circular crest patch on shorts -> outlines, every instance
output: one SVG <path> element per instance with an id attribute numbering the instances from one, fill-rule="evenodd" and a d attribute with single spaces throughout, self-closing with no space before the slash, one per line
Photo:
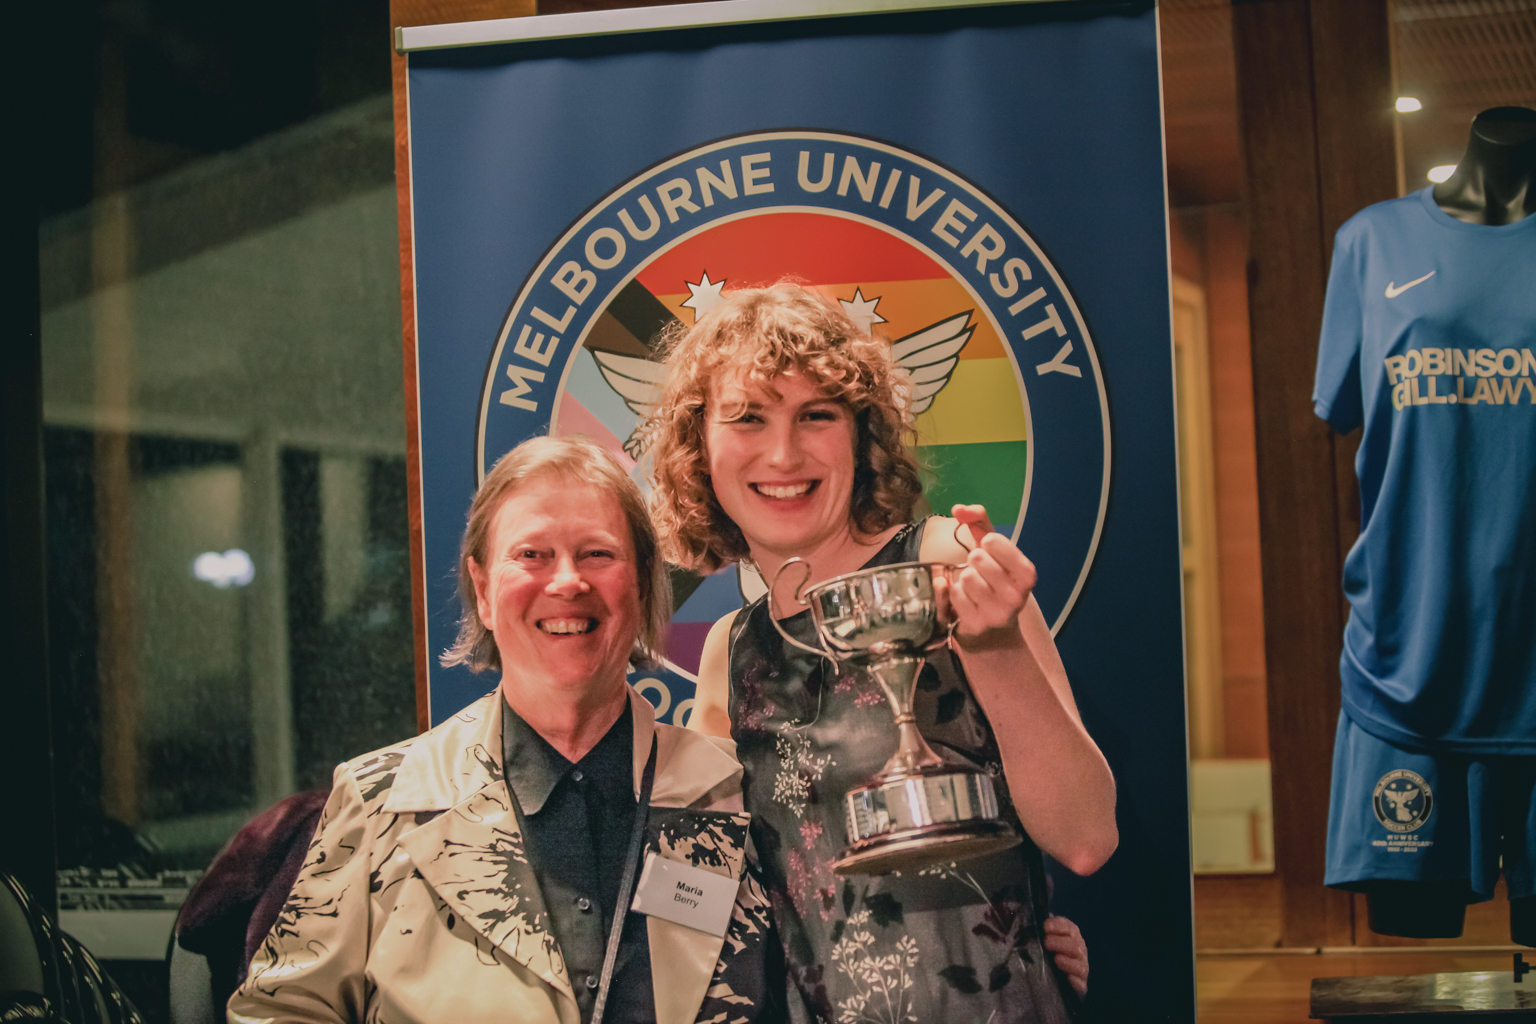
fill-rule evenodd
<path id="1" fill-rule="evenodd" d="M 1385 774 L 1376 784 L 1372 798 L 1373 809 L 1378 820 L 1387 830 L 1399 833 L 1414 831 L 1426 823 L 1431 813 L 1433 802 L 1432 789 L 1423 777 L 1409 769 L 1396 769 Z"/>

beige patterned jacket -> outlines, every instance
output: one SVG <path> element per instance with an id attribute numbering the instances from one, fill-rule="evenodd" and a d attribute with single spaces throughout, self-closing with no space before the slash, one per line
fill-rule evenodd
<path id="1" fill-rule="evenodd" d="M 338 766 L 329 802 L 291 896 L 229 1005 L 230 1024 L 293 1022 L 579 1024 L 579 1012 L 504 783 L 501 762 L 502 702 L 492 693 L 425 734 Z M 740 768 L 723 742 L 655 721 L 651 705 L 631 689 L 636 795 L 654 731 L 659 745 L 648 844 L 657 854 L 743 880 L 725 939 L 652 917 L 647 922 L 658 1023 L 732 1023 L 751 1019 L 763 990 L 761 950 L 772 941 L 766 897 L 756 881 L 743 875 L 748 818 L 741 810 Z"/>

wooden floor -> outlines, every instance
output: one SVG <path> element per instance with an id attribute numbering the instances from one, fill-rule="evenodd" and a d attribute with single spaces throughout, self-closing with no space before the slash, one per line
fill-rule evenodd
<path id="1" fill-rule="evenodd" d="M 1495 900 L 1469 906 L 1464 932 L 1460 939 L 1418 940 L 1380 936 L 1369 931 L 1364 896 L 1356 896 L 1352 934 L 1357 951 L 1303 952 L 1281 951 L 1281 898 L 1279 878 L 1272 875 L 1196 876 L 1194 886 L 1199 1024 L 1298 1024 L 1309 1020 L 1310 982 L 1317 977 L 1406 975 L 1512 969 L 1512 949 L 1490 953 L 1489 948 L 1509 946 L 1509 905 L 1501 880 Z M 1536 950 L 1521 948 L 1527 963 L 1536 961 Z"/>
<path id="2" fill-rule="evenodd" d="M 1286 953 L 1246 956 L 1205 954 L 1197 957 L 1197 985 L 1199 1005 L 1199 1024 L 1301 1024 L 1308 1021 L 1310 982 L 1315 977 L 1406 975 L 1471 971 L 1511 971 L 1512 955 L 1508 952 L 1475 953 L 1458 951 L 1454 953 L 1394 952 L 1296 954 Z"/>

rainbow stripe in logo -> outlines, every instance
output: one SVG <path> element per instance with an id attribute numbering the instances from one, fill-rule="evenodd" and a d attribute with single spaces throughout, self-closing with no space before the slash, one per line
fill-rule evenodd
<path id="1" fill-rule="evenodd" d="M 794 278 L 832 298 L 893 345 L 893 354 L 914 380 L 917 457 L 926 470 L 926 510 L 944 513 L 956 502 L 985 504 L 996 527 L 1019 542 L 1043 572 L 1035 595 L 1053 628 L 1060 625 L 1082 584 L 1102 527 L 1109 463 L 1107 416 L 1098 365 L 1085 324 L 1058 274 L 1018 223 L 960 176 L 889 145 L 853 137 L 803 132 L 738 137 L 701 147 L 650 169 L 594 207 L 570 229 L 529 278 L 503 326 L 481 401 L 480 473 L 504 450 L 533 433 L 584 434 L 609 448 L 645 486 L 635 426 L 655 401 L 664 371 L 651 350 L 652 339 L 673 320 L 689 323 L 728 290 Z M 713 622 L 742 604 L 742 582 L 733 568 L 704 579 L 678 573 L 667 672 L 638 681 L 666 720 L 685 712 L 705 635 Z"/>

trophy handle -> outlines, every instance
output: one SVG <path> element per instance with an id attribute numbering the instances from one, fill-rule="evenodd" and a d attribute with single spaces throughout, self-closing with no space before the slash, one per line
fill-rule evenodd
<path id="1" fill-rule="evenodd" d="M 768 610 L 771 623 L 784 640 L 793 646 L 821 657 L 832 657 L 831 653 L 821 648 L 810 646 L 794 638 L 780 625 L 773 606 L 777 585 L 784 571 L 792 564 L 799 563 L 805 568 L 805 574 L 794 593 L 794 600 L 803 607 L 809 605 L 801 596 L 802 589 L 811 576 L 812 570 L 809 564 L 803 558 L 796 556 L 783 563 L 774 575 L 768 589 Z"/>
<path id="2" fill-rule="evenodd" d="M 952 639 L 957 623 L 952 614 L 951 621 L 945 624 L 945 634 L 922 649 L 926 651 L 932 651 L 948 645 Z M 968 553 L 974 551 L 977 545 L 974 541 L 968 541 L 962 533 L 970 525 L 963 522 L 957 521 L 953 533 L 953 537 L 957 544 Z M 960 570 L 965 568 L 964 564 L 943 565 L 944 570 Z"/>
<path id="3" fill-rule="evenodd" d="M 920 651 L 926 654 L 949 646 L 958 622 L 951 606 L 949 622 L 940 621 L 942 633 L 921 647 Z M 941 569 L 945 574 L 946 583 L 950 582 L 947 575 L 952 571 L 965 569 L 965 564 L 929 563 L 931 571 L 936 577 Z M 966 524 L 957 524 L 955 539 L 962 547 L 966 547 L 959 535 L 959 529 Z"/>

